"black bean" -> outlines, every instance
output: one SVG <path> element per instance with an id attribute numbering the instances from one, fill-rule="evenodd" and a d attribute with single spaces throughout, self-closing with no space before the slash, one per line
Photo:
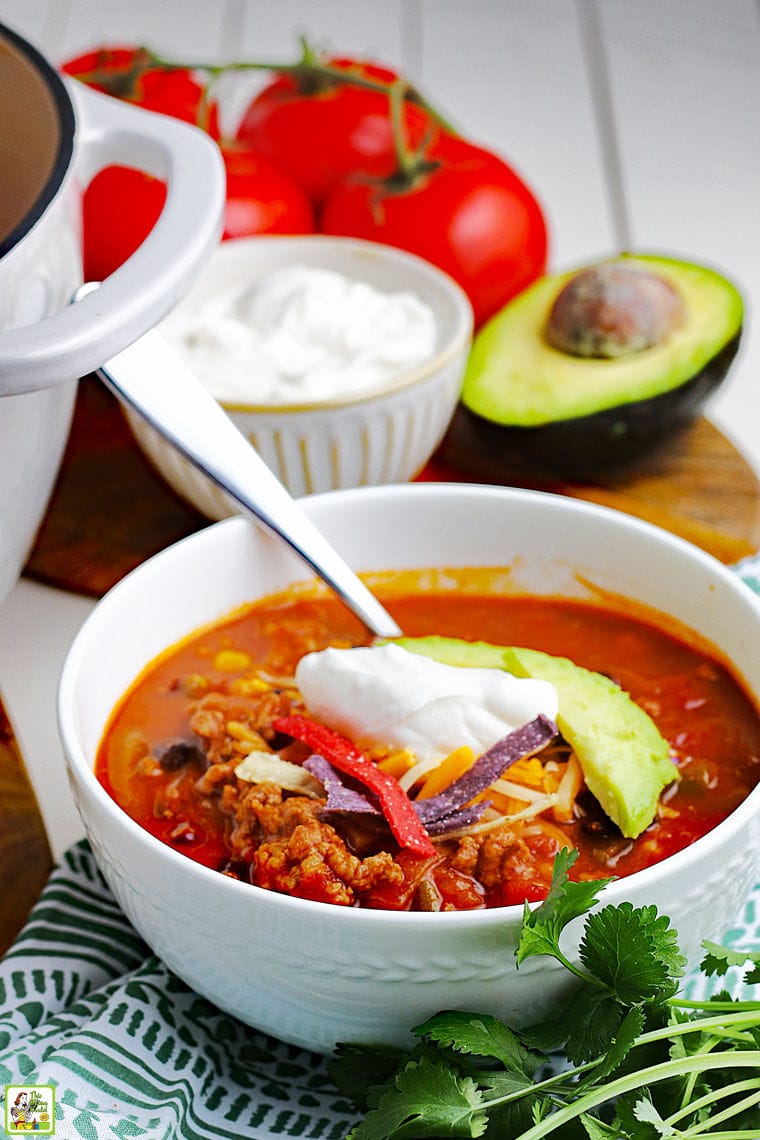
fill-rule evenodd
<path id="1" fill-rule="evenodd" d="M 170 743 L 157 753 L 157 759 L 163 769 L 168 772 L 175 771 L 188 764 L 202 764 L 206 761 L 202 749 L 195 743 L 181 740 Z"/>

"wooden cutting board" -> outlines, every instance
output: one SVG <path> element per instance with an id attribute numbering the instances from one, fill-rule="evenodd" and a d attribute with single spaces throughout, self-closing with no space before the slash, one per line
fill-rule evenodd
<path id="1" fill-rule="evenodd" d="M 208 524 L 208 520 L 175 496 L 140 453 L 115 400 L 93 376 L 81 381 L 70 439 L 50 506 L 25 571 L 27 575 L 52 585 L 98 597 L 129 571 L 157 551 Z M 607 505 L 657 524 L 706 549 L 727 564 L 760 548 L 760 482 L 744 458 L 708 419 L 701 419 L 648 464 L 624 479 L 594 484 L 541 484 L 541 488 Z M 421 480 L 470 481 L 527 486 L 520 473 L 504 468 L 495 456 L 482 454 L 469 436 L 466 417 L 456 416 L 438 454 L 420 475 Z"/>

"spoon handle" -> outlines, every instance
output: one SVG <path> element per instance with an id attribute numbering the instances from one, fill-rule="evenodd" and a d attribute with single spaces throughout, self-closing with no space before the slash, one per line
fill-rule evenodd
<path id="1" fill-rule="evenodd" d="M 327 583 L 372 633 L 383 638 L 397 637 L 402 632 L 390 615 L 316 528 L 235 425 L 159 331 L 154 328 L 100 367 L 98 374 L 115 396 L 135 409 L 149 424 L 229 495 L 242 510 L 287 543 L 322 580 Z"/>

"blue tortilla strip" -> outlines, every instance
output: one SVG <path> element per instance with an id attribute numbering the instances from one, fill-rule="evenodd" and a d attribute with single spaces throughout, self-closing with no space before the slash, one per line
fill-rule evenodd
<path id="1" fill-rule="evenodd" d="M 429 835 L 436 837 L 444 837 L 448 832 L 455 831 L 461 828 L 468 827 L 479 822 L 485 809 L 490 805 L 490 801 L 482 801 L 475 804 L 469 805 L 449 814 L 433 820 L 428 821 L 424 824 Z M 415 807 L 419 808 L 425 801 L 415 801 Z"/>
<path id="2" fill-rule="evenodd" d="M 314 753 L 302 765 L 323 784 L 327 796 L 324 812 L 349 812 L 378 815 L 382 814 L 367 795 L 346 785 L 337 769 L 321 755 Z"/>
<path id="3" fill-rule="evenodd" d="M 485 790 L 513 764 L 538 752 L 551 742 L 558 734 L 557 726 L 548 718 L 541 714 L 533 720 L 513 731 L 481 755 L 467 771 L 440 794 L 415 802 L 415 807 L 421 820 L 426 826 L 455 812 Z"/>
<path id="4" fill-rule="evenodd" d="M 322 815 L 329 812 L 351 812 L 381 816 L 379 809 L 372 804 L 369 798 L 362 793 L 347 786 L 343 781 L 341 775 L 325 758 L 318 754 L 314 754 L 303 764 L 324 786 L 327 799 Z M 465 807 L 433 822 L 427 829 L 431 835 L 442 835 L 449 831 L 468 826 L 479 821 L 488 803 L 483 802 Z M 419 804 L 415 802 L 413 806 L 418 810 Z"/>

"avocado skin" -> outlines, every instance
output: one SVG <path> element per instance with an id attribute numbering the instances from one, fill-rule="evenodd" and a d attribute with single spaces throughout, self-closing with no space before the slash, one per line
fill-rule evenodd
<path id="1" fill-rule="evenodd" d="M 669 746 L 648 714 L 623 690 L 607 677 L 578 666 L 568 659 L 525 648 L 500 646 L 432 635 L 425 637 L 399 638 L 396 643 L 410 651 L 459 667 L 501 668 L 515 676 L 546 680 L 555 685 L 559 697 L 558 728 L 576 753 L 589 789 L 626 838 L 636 838 L 654 819 L 660 792 L 679 776 L 670 759 Z"/>
<path id="2" fill-rule="evenodd" d="M 557 420 L 533 427 L 500 424 L 479 415 L 462 404 L 460 411 L 470 446 L 494 459 L 504 470 L 535 478 L 585 480 L 633 471 L 664 448 L 670 440 L 689 427 L 701 412 L 707 400 L 724 379 L 739 348 L 741 331 L 691 379 L 678 387 L 658 395 L 575 418 Z"/>

